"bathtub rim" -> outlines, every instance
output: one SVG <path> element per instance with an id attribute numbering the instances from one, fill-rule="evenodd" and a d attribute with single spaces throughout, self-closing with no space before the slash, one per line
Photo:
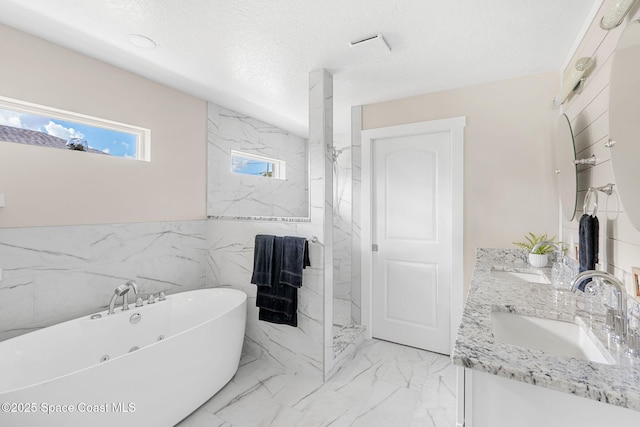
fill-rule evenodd
<path id="1" fill-rule="evenodd" d="M 212 288 L 205 288 L 186 291 L 167 295 L 167 299 L 181 294 L 181 298 L 186 297 L 184 294 L 188 294 L 206 291 L 222 291 L 222 293 L 239 293 L 244 295 L 239 303 L 223 313 L 187 328 L 160 341 L 156 341 L 148 345 L 139 348 L 136 352 L 142 350 L 170 341 L 173 338 L 187 333 L 214 321 L 246 304 L 248 297 L 244 291 L 227 287 L 216 287 Z M 99 362 L 64 374 L 49 378 L 45 380 L 6 390 L 0 390 L 0 397 L 6 394 L 17 392 L 33 387 L 41 385 L 75 374 L 88 370 L 96 366 L 116 361 L 132 353 L 127 352 L 112 358 L 104 362 Z M 107 310 L 79 317 L 49 326 L 52 327 L 72 322 L 98 314 L 106 315 Z M 47 329 L 47 327 L 18 336 L 17 338 Z M 244 312 L 246 326 L 246 308 Z M 8 342 L 14 338 L 2 342 Z"/>

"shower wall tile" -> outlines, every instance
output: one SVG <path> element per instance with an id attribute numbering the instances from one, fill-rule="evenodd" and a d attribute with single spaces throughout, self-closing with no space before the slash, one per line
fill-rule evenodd
<path id="1" fill-rule="evenodd" d="M 0 229 L 0 258 L 5 278 L 0 285 L 0 339 L 5 339 L 35 328 L 46 326 L 104 309 L 108 304 L 114 288 L 128 280 L 136 280 L 142 293 L 172 293 L 205 287 L 206 283 L 206 245 L 205 240 L 206 220 L 190 221 L 48 227 L 10 228 Z"/>
<path id="2" fill-rule="evenodd" d="M 346 326 L 352 324 L 351 282 L 352 276 L 351 254 L 352 250 L 352 193 L 351 184 L 352 180 L 351 149 L 349 138 L 345 137 L 340 139 L 336 138 L 333 143 L 337 154 L 333 164 L 334 174 L 333 227 L 333 241 L 334 273 L 333 278 L 334 282 L 333 289 L 333 324 Z"/>
<path id="3" fill-rule="evenodd" d="M 310 243 L 309 247 L 311 267 L 304 269 L 303 284 L 298 293 L 298 327 L 273 324 L 258 320 L 258 309 L 255 305 L 257 287 L 250 283 L 253 265 L 254 240 L 256 234 L 290 235 L 308 238 L 317 234 L 317 228 L 307 223 L 268 222 L 260 221 L 239 221 L 220 219 L 209 219 L 207 229 L 207 235 L 209 244 L 207 252 L 207 272 L 210 287 L 227 286 L 244 291 L 248 296 L 248 308 L 244 352 L 251 355 L 267 357 L 290 372 L 294 372 L 321 377 L 323 369 L 322 337 L 323 331 L 323 303 L 322 299 L 323 281 L 323 259 L 322 246 Z"/>
<path id="4" fill-rule="evenodd" d="M 208 108 L 208 153 L 207 214 L 211 216 L 261 216 L 308 217 L 308 198 L 309 194 L 307 174 L 308 164 L 308 155 L 307 140 L 255 119 L 209 103 Z M 286 180 L 268 179 L 261 177 L 238 174 L 231 172 L 231 150 L 282 160 L 286 161 Z"/>

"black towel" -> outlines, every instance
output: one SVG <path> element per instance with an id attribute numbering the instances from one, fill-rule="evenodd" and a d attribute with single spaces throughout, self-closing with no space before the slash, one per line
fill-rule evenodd
<path id="1" fill-rule="evenodd" d="M 260 307 L 259 312 L 259 320 L 266 321 L 271 323 L 288 325 L 293 327 L 297 327 L 297 289 L 286 285 L 279 285 L 284 288 L 283 290 L 289 293 L 288 297 L 290 309 L 283 309 L 288 311 L 287 312 L 283 311 L 273 310 L 269 307 Z"/>
<path id="2" fill-rule="evenodd" d="M 273 254 L 272 258 L 270 286 L 258 286 L 256 301 L 256 306 L 260 308 L 259 313 L 259 320 L 267 321 L 273 323 L 284 324 L 297 327 L 297 288 L 281 283 L 279 279 L 283 257 L 283 237 L 274 237 Z"/>
<path id="3" fill-rule="evenodd" d="M 598 263 L 598 246 L 599 224 L 597 217 L 586 214 L 583 214 L 579 223 L 579 272 L 595 269 L 596 263 Z M 585 285 L 591 281 L 591 278 L 587 278 L 579 284 L 578 289 L 584 291 Z"/>
<path id="4" fill-rule="evenodd" d="M 260 286 L 271 286 L 273 274 L 272 275 L 273 262 L 274 242 L 275 236 L 271 235 L 256 235 L 255 238 L 253 271 L 251 283 Z"/>
<path id="5" fill-rule="evenodd" d="M 310 266 L 308 250 L 308 243 L 306 239 L 298 237 L 285 236 L 282 257 L 282 266 L 279 279 L 280 283 L 298 288 L 302 287 L 303 270 L 306 266 Z"/>

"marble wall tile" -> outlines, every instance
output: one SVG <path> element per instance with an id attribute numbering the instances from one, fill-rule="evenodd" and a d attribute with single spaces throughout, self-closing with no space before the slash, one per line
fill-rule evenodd
<path id="1" fill-rule="evenodd" d="M 189 221 L 45 227 L 11 228 L 0 229 L 0 260 L 4 273 L 4 279 L 0 285 L 0 340 L 40 327 L 46 326 L 104 309 L 108 304 L 114 288 L 128 280 L 136 280 L 142 293 L 156 293 L 160 291 L 171 293 L 200 288 L 206 286 L 206 221 Z"/>
<path id="2" fill-rule="evenodd" d="M 244 291 L 248 296 L 247 320 L 244 352 L 257 357 L 265 357 L 276 363 L 289 372 L 301 373 L 317 377 L 322 375 L 323 369 L 322 347 L 323 321 L 322 293 L 323 289 L 323 246 L 314 244 L 309 245 L 311 267 L 304 269 L 303 284 L 298 293 L 298 327 L 294 328 L 286 325 L 278 325 L 258 320 L 258 309 L 255 305 L 257 287 L 250 283 L 253 266 L 254 239 L 256 234 L 293 235 L 310 239 L 316 229 L 311 224 L 301 223 L 250 221 L 239 221 L 220 219 L 209 219 L 207 229 L 208 242 L 207 259 L 208 282 L 210 286 L 229 286 Z"/>
<path id="3" fill-rule="evenodd" d="M 351 304 L 351 283 L 352 219 L 351 210 L 352 206 L 351 175 L 351 148 L 348 138 L 346 142 L 337 138 L 333 140 L 335 153 L 333 166 L 334 178 L 333 194 L 334 198 L 333 215 L 333 231 L 334 283 L 333 288 L 334 294 L 333 323 L 339 325 L 352 325 Z"/>
<path id="4" fill-rule="evenodd" d="M 23 333 L 28 331 L 33 322 L 34 314 L 34 281 L 33 277 L 25 276 L 20 277 L 5 277 L 0 284 L 0 323 L 2 330 L 0 333 L 0 340 Z M 11 333 L 7 333 L 5 338 L 5 331 L 14 331 Z"/>
<path id="5" fill-rule="evenodd" d="M 90 259 L 88 240 L 69 239 L 69 230 L 62 227 L 48 227 L 44 228 L 8 228 L 0 230 L 0 253 L 5 279 L 24 276 L 33 276 L 35 270 L 41 272 L 74 269 L 86 264 Z"/>
<path id="6" fill-rule="evenodd" d="M 308 185 L 308 155 L 307 140 L 255 119 L 209 103 L 208 108 L 208 153 L 207 212 L 209 216 L 279 216 L 308 217 L 309 190 Z M 286 161 L 286 180 L 270 179 L 233 173 L 231 169 L 231 149 L 243 152 Z"/>

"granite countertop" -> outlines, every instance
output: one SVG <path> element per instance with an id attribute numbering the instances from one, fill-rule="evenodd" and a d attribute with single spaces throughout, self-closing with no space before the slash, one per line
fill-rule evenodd
<path id="1" fill-rule="evenodd" d="M 464 367 L 555 390 L 640 411 L 640 359 L 630 359 L 624 355 L 623 350 L 610 340 L 604 330 L 602 317 L 586 315 L 584 311 L 587 296 L 579 292 L 575 294 L 565 289 L 556 289 L 552 285 L 526 282 L 522 280 L 492 277 L 491 270 L 550 273 L 549 269 L 533 269 L 524 263 L 521 253 L 515 250 L 478 249 L 476 265 L 452 357 L 454 364 Z M 571 320 L 592 326 L 588 332 L 598 337 L 599 344 L 608 352 L 611 365 L 602 364 L 565 356 L 561 356 L 497 341 L 491 331 L 491 311 L 506 311 L 552 319 Z"/>

